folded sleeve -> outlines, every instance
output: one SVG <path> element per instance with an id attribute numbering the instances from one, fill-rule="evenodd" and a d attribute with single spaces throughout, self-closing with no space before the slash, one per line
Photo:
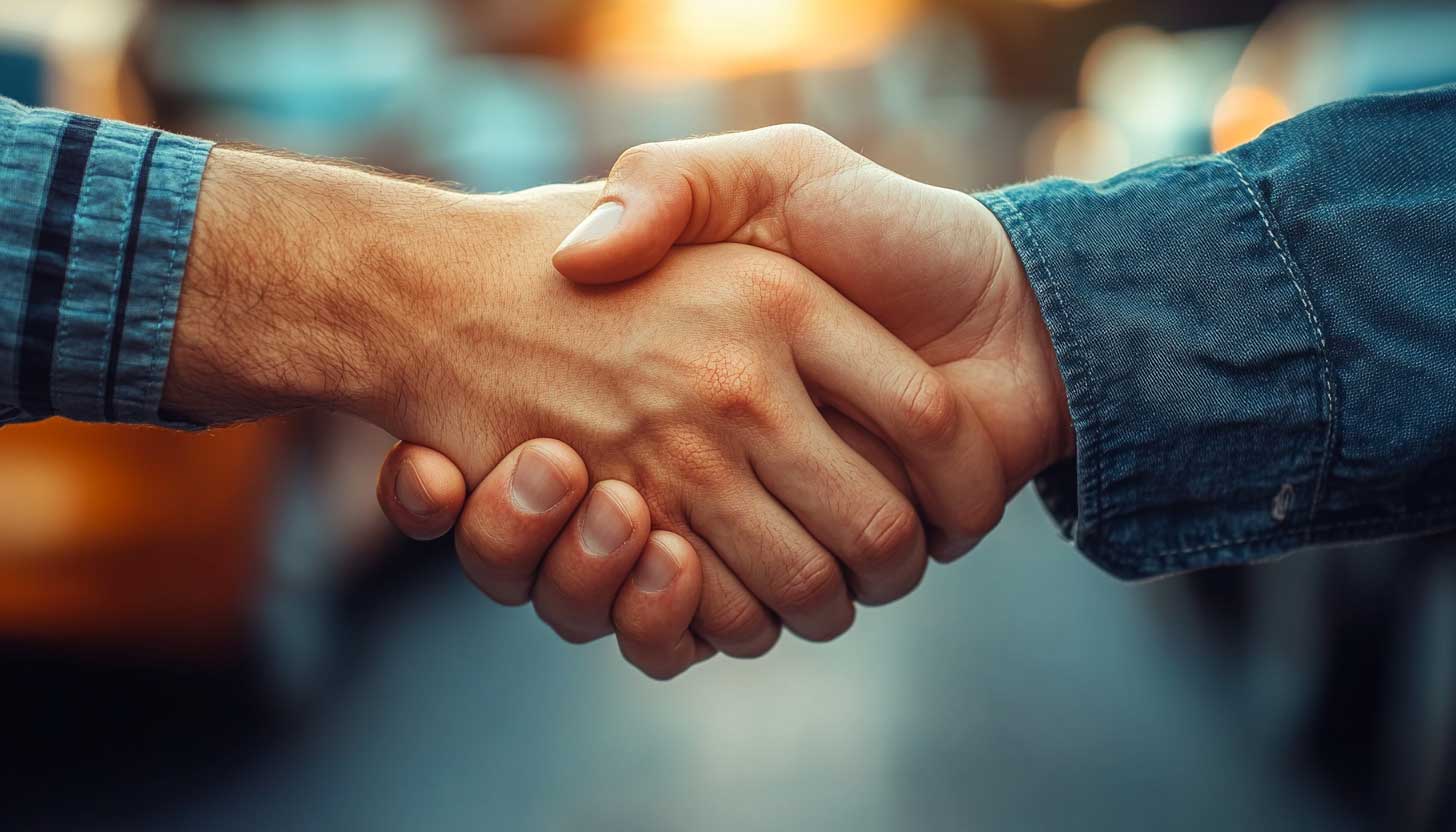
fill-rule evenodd
<path id="1" fill-rule="evenodd" d="M 1310 111 L 1225 154 L 1165 161 L 1097 183 L 1051 179 L 978 195 L 1004 225 L 1034 288 L 1066 381 L 1077 446 L 1075 459 L 1042 474 L 1035 485 L 1060 527 L 1088 557 L 1117 576 L 1139 578 L 1270 557 L 1304 546 L 1456 527 L 1456 86 L 1356 99 Z"/>
<path id="2" fill-rule="evenodd" d="M 151 129 L 48 109 L 29 109 L 0 97 L 0 421 L 25 421 L 57 415 L 79 420 L 162 423 L 159 407 L 199 186 L 211 144 Z"/>

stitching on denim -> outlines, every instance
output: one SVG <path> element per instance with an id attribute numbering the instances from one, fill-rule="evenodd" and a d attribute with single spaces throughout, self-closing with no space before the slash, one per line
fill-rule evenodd
<path id="1" fill-rule="evenodd" d="M 1106 547 L 1106 554 L 1120 558 L 1128 558 L 1124 565 L 1134 566 L 1151 561 L 1156 562 L 1165 562 L 1173 558 L 1224 547 L 1266 542 L 1302 536 L 1298 530 L 1280 531 L 1190 546 L 1175 550 L 1144 554 L 1136 550 L 1113 546 Z M 1370 518 L 1363 520 L 1313 525 L 1309 528 L 1306 540 L 1312 540 L 1316 535 L 1360 528 L 1391 526 L 1398 526 L 1403 523 L 1424 521 L 1449 515 L 1456 518 L 1456 505 L 1449 504 L 1430 507 L 1421 511 L 1395 518 Z"/>
<path id="2" fill-rule="evenodd" d="M 180 246 L 179 241 L 183 219 L 188 212 L 185 206 L 173 205 L 174 223 L 170 235 L 168 256 L 160 307 L 152 325 L 153 332 L 151 354 L 147 359 L 149 375 L 144 392 L 146 417 L 153 417 L 152 406 L 160 407 L 161 385 L 164 380 L 170 356 L 160 354 L 160 340 L 169 309 L 173 308 L 172 294 L 180 294 L 181 284 L 185 276 L 177 273 L 176 257 Z M 206 152 L 194 146 L 189 146 L 184 172 L 187 183 L 199 182 L 203 171 L 199 159 L 204 163 L 211 148 L 206 148 Z M 159 160 L 154 160 L 154 167 L 161 165 Z M 193 199 L 197 198 L 195 188 Z"/>
<path id="3" fill-rule="evenodd" d="M 103 335 L 102 354 L 98 359 L 102 368 L 106 367 L 110 357 L 109 351 L 115 328 L 124 326 L 124 321 L 119 319 L 117 314 L 120 301 L 120 289 L 119 285 L 126 242 L 124 234 L 117 234 L 115 261 L 115 270 L 112 281 L 112 290 L 108 306 L 108 325 Z M 139 176 L 143 159 L 141 153 L 132 154 L 134 163 L 126 181 L 129 186 L 123 190 L 123 204 L 120 208 L 119 216 L 130 217 L 133 211 L 134 203 L 138 196 L 135 192 L 135 184 Z M 96 400 L 104 407 L 107 373 L 102 369 L 97 373 L 96 386 Z"/>
<path id="4" fill-rule="evenodd" d="M 1235 173 L 1258 212 L 1267 234 L 1284 264 L 1290 280 L 1296 289 L 1307 318 L 1316 336 L 1327 409 L 1325 442 L 1310 507 L 1309 534 L 1313 535 L 1319 505 L 1332 461 L 1337 417 L 1332 368 L 1324 333 L 1310 295 L 1297 275 L 1295 266 L 1286 247 L 1282 245 L 1263 203 L 1238 165 L 1226 156 L 1214 157 L 1227 164 Z"/>
<path id="5" fill-rule="evenodd" d="M 1078 352 L 1077 358 L 1085 386 L 1090 388 L 1093 384 L 1088 352 L 1079 332 L 1071 321 L 1062 298 L 1057 277 L 1047 265 L 1045 255 L 1036 232 L 1014 201 L 999 191 L 993 195 L 1006 206 L 1019 228 L 1023 229 L 1034 251 L 1033 270 L 1045 277 L 1057 308 L 1056 313 Z M 1078 523 L 1088 532 L 1096 528 L 1101 519 L 1104 488 L 1100 434 L 1101 430 L 1101 417 L 1099 403 L 1095 396 L 1086 395 L 1091 411 L 1091 433 L 1088 454 L 1093 470 L 1094 493 L 1091 502 L 1091 517 L 1078 519 Z"/>
<path id="6" fill-rule="evenodd" d="M 75 233 L 83 216 L 82 207 L 89 204 L 96 177 L 95 168 L 98 158 L 93 143 L 93 152 L 88 158 L 76 204 L 77 208 L 71 219 L 71 240 L 69 249 L 67 274 L 63 276 L 64 284 L 63 293 L 57 304 L 58 325 L 50 370 L 53 398 L 57 392 L 56 375 L 61 366 L 62 346 L 68 343 L 71 333 L 73 316 L 62 314 L 65 308 L 66 290 L 74 290 L 78 288 L 71 278 L 72 270 L 87 268 L 79 255 L 83 235 Z M 99 127 L 94 141 L 101 138 Z M 68 395 L 71 391 L 61 389 L 62 395 Z"/>
<path id="7" fill-rule="evenodd" d="M 1103 547 L 1108 556 L 1127 557 L 1140 560 L 1170 557 L 1216 548 L 1296 536 L 1301 533 L 1298 529 L 1264 532 L 1246 537 L 1226 539 L 1184 547 L 1179 549 L 1145 553 L 1140 550 L 1112 544 Z M 1415 513 L 1395 518 L 1375 518 L 1337 523 L 1316 524 L 1308 530 L 1312 535 L 1322 532 L 1386 523 L 1397 523 L 1411 519 L 1419 519 L 1428 515 L 1437 515 L 1444 512 L 1456 512 L 1456 495 L 1435 499 L 1431 505 Z"/>

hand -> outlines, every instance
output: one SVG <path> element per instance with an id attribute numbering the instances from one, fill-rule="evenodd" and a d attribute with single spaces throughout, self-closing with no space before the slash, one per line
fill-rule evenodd
<path id="1" fill-rule="evenodd" d="M 587 285 L 630 279 L 655 265 L 675 245 L 729 241 L 749 244 L 794 258 L 872 315 L 949 378 L 957 398 L 986 428 L 988 455 L 946 455 L 937 448 L 897 448 L 910 467 L 916 493 L 932 520 L 952 516 L 957 505 L 988 515 L 1040 471 L 1073 453 L 1074 440 L 1062 378 L 1040 310 L 1016 253 L 993 214 L 968 194 L 917 183 L 874 164 L 814 128 L 792 125 L 714 137 L 641 146 L 625 153 L 613 168 L 594 212 L 563 242 L 553 261 L 563 275 Z M 957 556 L 974 542 L 952 531 L 931 543 L 933 556 Z M 966 482 L 969 471 L 996 471 L 995 484 Z"/>
<path id="2" fill-rule="evenodd" d="M 638 483 L 653 522 L 688 539 L 699 553 L 706 589 L 693 629 L 726 652 L 753 656 L 774 643 L 778 617 L 807 638 L 830 638 L 844 630 L 854 615 L 841 567 L 858 596 L 872 600 L 898 596 L 916 584 L 924 567 L 924 541 L 913 506 L 819 417 L 816 398 L 860 415 L 898 448 L 938 439 L 947 449 L 978 440 L 976 432 L 944 398 L 941 377 L 872 321 L 794 263 L 747 247 L 706 247 L 677 254 L 644 280 L 613 290 L 574 289 L 544 268 L 545 255 L 584 205 L 569 189 L 504 198 L 467 198 L 323 165 L 218 150 L 204 180 L 164 401 L 170 410 L 197 421 L 252 417 L 292 406 L 329 406 L 364 416 L 408 440 L 425 443 L 462 462 L 467 487 L 484 481 L 488 464 L 533 435 L 567 438 L 591 462 L 595 477 Z M 647 522 L 630 505 L 632 490 L 613 486 L 599 525 L 589 503 L 581 543 L 608 554 L 645 536 Z M 503 568 L 475 574 L 498 600 L 520 604 L 540 590 L 533 576 Z M 605 634 L 611 626 L 604 610 L 590 629 L 563 633 L 576 641 Z"/>
<path id="3" fill-rule="evenodd" d="M 466 499 L 464 479 L 454 463 L 434 450 L 399 442 L 386 457 L 378 482 L 378 499 L 387 517 L 405 533 L 419 540 L 433 539 L 447 533 L 464 512 L 458 532 L 460 561 L 467 574 L 486 592 L 495 592 L 499 582 L 519 582 L 525 574 L 535 578 L 531 594 L 538 615 L 560 633 L 592 632 L 607 610 L 623 657 L 655 679 L 668 679 L 715 654 L 689 630 L 700 603 L 702 576 L 697 554 L 686 540 L 670 532 L 655 531 L 643 538 L 637 537 L 606 557 L 593 555 L 584 543 L 582 504 L 601 499 L 619 499 L 645 517 L 645 503 L 622 483 L 600 483 L 588 495 L 586 466 L 574 450 L 554 440 L 532 440 L 511 452 Z M 569 485 L 567 495 L 545 511 L 532 511 L 515 491 L 533 487 L 523 480 L 544 475 L 543 464 Z"/>
<path id="4" fill-rule="evenodd" d="M 528 447 L 548 457 L 572 483 L 586 483 L 586 467 L 572 449 L 554 440 L 533 440 L 504 459 L 486 479 L 467 499 L 463 474 L 440 452 L 405 442 L 397 443 L 386 456 L 378 476 L 377 497 L 383 513 L 403 533 L 418 540 L 433 540 L 456 528 L 456 549 L 464 569 L 486 588 L 493 572 L 529 576 L 537 588 L 531 592 L 538 615 L 561 634 L 589 630 L 607 607 L 622 655 L 646 674 L 660 680 L 669 679 L 716 654 L 688 631 L 703 592 L 701 574 L 695 551 L 681 540 L 670 532 L 653 531 L 648 542 L 663 544 L 642 554 L 628 546 L 613 554 L 611 566 L 598 569 L 600 558 L 584 556 L 579 517 L 564 527 L 584 491 L 573 486 L 570 496 L 544 515 L 525 510 L 497 484 L 510 480 L 521 453 Z M 879 469 L 904 494 L 910 487 L 902 466 L 885 445 L 841 415 L 828 410 L 825 418 L 847 443 Z M 569 596 L 555 587 L 574 587 Z M 630 569 L 631 581 L 620 580 Z"/>
<path id="5" fill-rule="evenodd" d="M 799 259 L 943 369 L 966 401 L 984 419 L 1003 483 L 981 495 L 999 505 L 1034 474 L 1072 453 L 1074 440 L 1055 355 L 1019 261 L 995 218 L 978 202 L 966 195 L 913 182 L 877 166 L 812 128 L 789 126 L 714 138 L 645 146 L 626 153 L 617 164 L 598 203 L 603 205 L 566 240 L 554 259 L 562 273 L 586 283 L 625 279 L 653 265 L 675 244 L 727 239 L 761 246 Z M 945 560 L 964 553 L 975 540 L 940 530 L 932 534 L 931 554 Z M 885 451 L 857 425 L 838 418 L 839 432 L 871 460 Z M 946 497 L 973 501 L 974 491 L 952 487 Z M 928 482 L 934 499 L 934 473 L 917 482 L 917 493 Z M 949 457 L 943 462 L 965 467 L 965 460 Z"/>

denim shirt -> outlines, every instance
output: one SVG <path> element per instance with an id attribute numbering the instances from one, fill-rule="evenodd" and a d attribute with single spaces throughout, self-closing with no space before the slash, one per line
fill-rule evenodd
<path id="1" fill-rule="evenodd" d="M 1224 154 L 1163 161 L 1095 184 L 1050 179 L 979 195 L 1007 230 L 1036 292 L 1066 383 L 1077 444 L 1075 460 L 1041 475 L 1035 485 L 1064 532 L 1095 562 L 1118 576 L 1136 578 L 1260 559 L 1304 546 L 1456 527 L 1456 85 L 1355 99 L 1311 110 Z"/>
<path id="2" fill-rule="evenodd" d="M 30 109 L 0 97 L 0 423 L 60 415 L 79 420 L 157 423 L 180 287 L 185 267 L 199 185 L 211 144 L 132 125 L 46 109 Z"/>
<path id="3" fill-rule="evenodd" d="M 1309 544 L 1433 530 L 1456 526 L 1456 86 L 1365 98 L 1313 110 L 1226 154 L 1161 162 L 1094 184 L 1052 179 L 979 195 L 1009 233 L 1038 297 L 1066 383 L 1077 442 L 1076 459 L 1039 476 L 1036 486 L 1061 527 L 1092 560 L 1118 576 L 1141 577 L 1266 557 Z M 60 415 L 81 420 L 156 422 L 207 142 L 51 110 L 29 110 L 0 98 L 0 421 Z"/>

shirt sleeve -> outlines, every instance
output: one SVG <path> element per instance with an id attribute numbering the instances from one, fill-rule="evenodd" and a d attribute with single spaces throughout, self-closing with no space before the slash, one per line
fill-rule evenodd
<path id="1" fill-rule="evenodd" d="M 1004 225 L 1035 289 L 1066 383 L 1077 443 L 1076 459 L 1039 476 L 1036 487 L 1061 528 L 1092 561 L 1121 577 L 1139 578 L 1269 557 L 1303 546 L 1432 531 L 1456 526 L 1456 85 L 1422 91 L 1349 100 L 1310 111 L 1225 154 L 1160 162 L 1099 183 L 1047 180 L 978 195 Z"/>
<path id="2" fill-rule="evenodd" d="M 63 416 L 77 420 L 161 423 L 159 408 L 201 176 L 212 144 L 137 126 L 48 109 L 30 109 L 0 97 L 0 423 Z"/>

